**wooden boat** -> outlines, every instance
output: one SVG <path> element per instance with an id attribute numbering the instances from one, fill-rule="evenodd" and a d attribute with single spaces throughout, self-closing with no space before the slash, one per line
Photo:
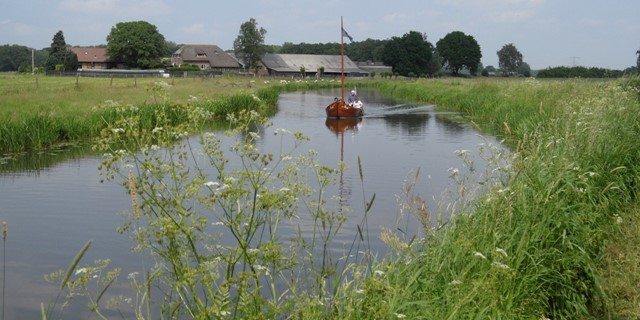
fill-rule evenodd
<path id="1" fill-rule="evenodd" d="M 356 106 L 354 103 L 346 103 L 344 97 L 344 89 L 345 85 L 344 72 L 344 37 L 345 33 L 343 25 L 343 20 L 341 16 L 341 19 L 341 90 L 341 98 L 335 98 L 334 102 L 328 105 L 325 109 L 326 114 L 328 118 L 338 118 L 336 119 L 345 118 L 362 117 L 364 114 L 364 109 L 363 105 L 360 100 Z"/>
<path id="2" fill-rule="evenodd" d="M 336 98 L 333 103 L 327 106 L 325 110 L 328 118 L 334 118 L 338 119 L 343 118 L 347 118 L 362 117 L 364 114 L 364 107 L 355 107 L 351 104 L 347 104 L 343 99 Z"/>

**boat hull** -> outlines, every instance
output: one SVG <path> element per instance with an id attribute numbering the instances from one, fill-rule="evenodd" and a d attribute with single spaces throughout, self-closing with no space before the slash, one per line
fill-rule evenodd
<path id="1" fill-rule="evenodd" d="M 338 99 L 329 105 L 325 108 L 326 114 L 328 118 L 356 118 L 361 117 L 365 114 L 363 108 L 357 108 L 347 104 L 342 100 Z"/>

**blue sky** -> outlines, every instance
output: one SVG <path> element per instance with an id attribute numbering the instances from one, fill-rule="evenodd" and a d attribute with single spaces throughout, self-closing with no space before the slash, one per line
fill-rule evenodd
<path id="1" fill-rule="evenodd" d="M 157 26 L 166 39 L 178 43 L 198 43 L 215 44 L 225 49 L 231 49 L 242 23 L 253 17 L 267 32 L 265 42 L 269 44 L 340 42 L 340 16 L 344 16 L 345 28 L 356 41 L 370 39 L 387 39 L 413 31 L 426 33 L 429 41 L 434 44 L 449 32 L 461 31 L 474 37 L 481 47 L 483 65 L 499 66 L 496 52 L 505 44 L 513 43 L 533 69 L 575 65 L 621 69 L 635 65 L 637 57 L 635 53 L 640 47 L 640 0 L 398 0 L 392 1 L 348 0 L 234 0 L 230 1 L 196 0 L 4 0 L 0 12 L 0 44 L 17 44 L 39 49 L 50 46 L 54 33 L 62 29 L 67 45 L 91 45 L 106 44 L 106 38 L 112 27 L 119 22 L 144 20 Z"/>

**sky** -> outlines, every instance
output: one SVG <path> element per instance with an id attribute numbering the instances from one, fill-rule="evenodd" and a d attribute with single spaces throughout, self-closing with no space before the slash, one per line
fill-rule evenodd
<path id="1" fill-rule="evenodd" d="M 344 29 L 357 41 L 369 39 L 383 40 L 401 36 L 413 30 L 427 35 L 427 40 L 434 45 L 450 32 L 460 31 L 475 38 L 481 48 L 483 65 L 498 67 L 497 51 L 507 44 L 513 44 L 523 56 L 523 60 L 534 70 L 560 66 L 577 66 L 622 69 L 636 65 L 636 51 L 640 49 L 640 1 L 636 0 L 406 0 L 384 1 L 358 0 L 233 0 L 227 1 L 199 0 L 0 0 L 0 44 L 15 44 L 37 49 L 49 47 L 56 32 L 63 31 L 66 43 L 75 46 L 86 46 L 106 44 L 106 36 L 118 22 L 145 21 L 155 25 L 166 40 L 182 44 L 214 44 L 224 49 L 232 49 L 242 23 L 254 18 L 260 27 L 266 29 L 265 44 L 280 45 L 286 42 L 295 43 L 317 43 L 340 42 L 340 17 L 344 18 Z"/>

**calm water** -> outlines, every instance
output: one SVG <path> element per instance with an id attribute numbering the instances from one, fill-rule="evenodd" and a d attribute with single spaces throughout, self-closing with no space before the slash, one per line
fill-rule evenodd
<path id="1" fill-rule="evenodd" d="M 369 229 L 373 248 L 384 253 L 384 248 L 377 239 L 382 226 L 391 229 L 399 228 L 410 235 L 419 232 L 418 224 L 405 220 L 398 221 L 397 197 L 402 191 L 403 181 L 420 169 L 420 178 L 416 191 L 429 202 L 430 211 L 434 211 L 440 194 L 451 187 L 449 168 L 463 168 L 461 160 L 456 156 L 455 150 L 477 151 L 479 145 L 485 143 L 497 144 L 494 138 L 483 136 L 469 126 L 451 121 L 445 114 L 434 112 L 432 106 L 404 106 L 385 99 L 376 92 L 361 90 L 360 95 L 366 106 L 366 116 L 360 121 L 325 122 L 324 108 L 339 92 L 331 91 L 282 94 L 280 98 L 279 111 L 273 118 L 273 125 L 262 134 L 261 148 L 277 153 L 280 146 L 280 137 L 272 134 L 276 128 L 285 128 L 291 131 L 300 131 L 312 139 L 303 148 L 317 150 L 322 163 L 334 168 L 342 157 L 350 169 L 342 178 L 341 189 L 356 218 L 345 225 L 345 236 L 337 241 L 351 241 L 365 204 L 375 194 L 375 203 L 368 217 Z M 133 245 L 129 239 L 116 233 L 114 229 L 123 222 L 117 213 L 131 208 L 130 200 L 122 186 L 116 183 L 101 183 L 97 168 L 101 158 L 93 156 L 80 156 L 40 168 L 18 165 L 14 162 L 0 164 L 0 221 L 7 221 L 9 231 L 6 246 L 5 319 L 34 319 L 40 317 L 39 304 L 51 302 L 57 292 L 56 285 L 45 282 L 43 276 L 59 269 L 66 269 L 77 252 L 87 240 L 93 239 L 93 244 L 83 261 L 89 263 L 95 259 L 110 258 L 113 266 L 122 266 L 121 285 L 111 291 L 126 293 L 126 274 L 140 269 L 140 259 L 128 250 Z M 83 304 L 65 312 L 65 318 L 85 319 L 87 315 Z M 360 157 L 365 183 L 361 184 L 358 169 L 358 158 Z M 482 168 L 483 162 L 477 159 L 477 165 Z"/>

